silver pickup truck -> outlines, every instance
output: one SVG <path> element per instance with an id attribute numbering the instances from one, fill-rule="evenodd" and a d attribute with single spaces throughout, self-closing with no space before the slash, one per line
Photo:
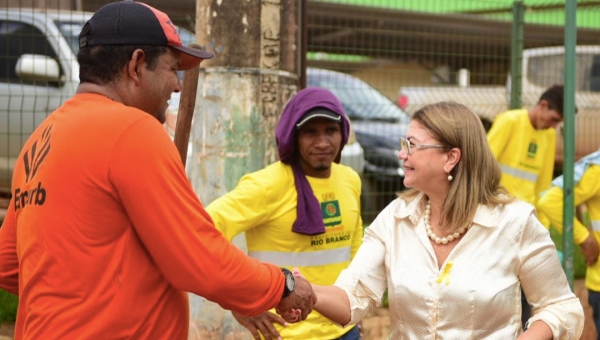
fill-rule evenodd
<path id="1" fill-rule="evenodd" d="M 2 204 L 6 204 L 10 195 L 10 180 L 16 159 L 25 141 L 46 116 L 74 94 L 79 81 L 78 77 L 79 67 L 76 58 L 78 33 L 92 13 L 83 12 L 42 10 L 19 8 L 17 9 L 0 9 L 0 84 L 0 210 Z"/>
<path id="2" fill-rule="evenodd" d="M 47 10 L 22 8 L 8 9 L 0 9 L 0 222 L 3 218 L 5 210 L 9 202 L 12 172 L 17 158 L 23 145 L 35 128 L 52 112 L 75 93 L 79 82 L 79 65 L 76 57 L 78 49 L 78 36 L 83 26 L 93 13 L 89 12 Z M 195 41 L 194 33 L 182 28 L 177 28 L 183 43 L 188 44 Z"/>
<path id="3" fill-rule="evenodd" d="M 575 158 L 578 159 L 598 149 L 600 145 L 600 46 L 576 46 L 576 104 L 578 111 L 576 116 L 575 137 Z M 399 92 L 398 103 L 407 113 L 411 114 L 424 105 L 430 103 L 445 100 L 452 100 L 466 105 L 481 117 L 484 122 L 491 123 L 496 115 L 508 110 L 509 104 L 510 90 L 508 86 L 457 86 L 434 86 L 400 87 Z M 524 50 L 523 57 L 522 106 L 526 108 L 534 107 L 544 90 L 551 85 L 564 83 L 564 47 L 544 47 Z M 563 158 L 563 144 L 562 133 L 558 133 L 557 144 L 556 165 L 561 167 Z"/>

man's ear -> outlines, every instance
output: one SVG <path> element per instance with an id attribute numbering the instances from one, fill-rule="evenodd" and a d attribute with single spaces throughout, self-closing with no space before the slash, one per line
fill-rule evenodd
<path id="1" fill-rule="evenodd" d="M 136 85 L 139 85 L 140 81 L 140 73 L 146 62 L 145 53 L 142 49 L 136 49 L 132 54 L 131 58 L 127 64 L 127 72 L 129 77 L 133 80 Z"/>

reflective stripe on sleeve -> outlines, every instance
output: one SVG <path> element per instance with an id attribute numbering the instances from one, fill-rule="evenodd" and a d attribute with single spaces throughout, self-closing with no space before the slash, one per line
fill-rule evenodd
<path id="1" fill-rule="evenodd" d="M 287 252 L 265 251 L 253 251 L 248 253 L 248 255 L 260 261 L 272 263 L 279 266 L 299 267 L 304 266 L 311 266 L 326 265 L 349 261 L 351 258 L 350 246 L 340 248 L 328 250 L 305 252 Z"/>
<path id="2" fill-rule="evenodd" d="M 600 220 L 593 220 L 595 221 L 591 221 L 591 225 L 593 230 L 596 231 L 600 231 Z"/>
<path id="3" fill-rule="evenodd" d="M 503 173 L 522 179 L 533 182 L 537 182 L 537 175 L 523 170 L 510 167 L 506 165 L 500 164 L 501 170 L 502 168 Z"/>

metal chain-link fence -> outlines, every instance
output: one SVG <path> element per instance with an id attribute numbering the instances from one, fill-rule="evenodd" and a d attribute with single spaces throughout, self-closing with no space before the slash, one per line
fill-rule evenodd
<path id="1" fill-rule="evenodd" d="M 76 57 L 78 49 L 78 35 L 85 22 L 95 10 L 111 1 L 72 1 L 58 0 L 53 2 L 39 1 L 11 1 L 0 1 L 0 221 L 2 220 L 10 195 L 10 181 L 14 164 L 22 146 L 32 132 L 46 116 L 74 94 L 79 81 L 78 68 Z M 180 29 L 180 35 L 185 45 L 196 41 L 193 33 L 195 16 L 195 1 L 181 1 L 180 5 L 160 6 L 164 11 L 176 13 L 172 17 Z M 169 123 L 174 130 L 175 119 L 169 115 Z"/>
<path id="2" fill-rule="evenodd" d="M 518 107 L 529 108 L 536 104 L 541 92 L 550 85 L 563 82 L 565 1 L 506 1 L 380 0 L 339 0 L 335 1 L 309 1 L 307 19 L 308 67 L 333 70 L 352 76 L 344 78 L 339 74 L 321 75 L 319 80 L 311 79 L 311 73 L 307 73 L 307 85 L 326 85 L 336 91 L 352 120 L 356 139 L 364 149 L 365 163 L 363 178 L 363 215 L 368 223 L 395 195 L 394 191 L 403 190 L 402 175 L 395 153 L 398 149 L 398 138 L 405 134 L 407 117 L 425 104 L 445 100 L 453 100 L 465 104 L 477 113 L 488 129 L 496 115 L 511 108 L 511 61 L 520 62 L 511 57 L 511 51 L 522 49 L 522 84 Z M 577 50 L 577 98 L 576 159 L 596 150 L 600 144 L 600 11 L 599 1 L 579 1 L 577 13 L 577 45 L 589 45 L 587 49 Z M 557 165 L 562 161 L 562 140 L 558 140 Z"/>
<path id="3" fill-rule="evenodd" d="M 510 82 L 511 52 L 519 47 L 519 36 L 513 32 L 522 29 L 522 93 L 518 98 L 522 107 L 532 106 L 544 88 L 554 83 L 563 83 L 564 1 L 545 0 L 518 2 L 507 0 L 404 0 L 344 0 L 306 2 L 307 86 L 328 86 L 340 97 L 353 123 L 356 144 L 344 159 L 364 175 L 363 213 L 367 222 L 402 189 L 402 170 L 397 160 L 398 138 L 404 134 L 409 115 L 425 104 L 442 100 L 454 100 L 465 104 L 479 114 L 488 128 L 495 115 L 511 107 Z M 0 103 L 0 179 L 3 196 L 7 197 L 12 166 L 23 142 L 44 117 L 72 94 L 78 82 L 76 61 L 77 35 L 87 15 L 80 11 L 94 11 L 108 1 L 57 1 L 52 4 L 33 0 L 0 2 Z M 577 46 L 590 46 L 577 53 L 577 98 L 576 159 L 594 150 L 600 145 L 598 116 L 600 104 L 596 95 L 600 89 L 600 1 L 579 1 L 577 15 Z M 189 42 L 194 41 L 195 1 L 174 1 L 169 5 L 147 2 L 169 13 Z M 40 62 L 21 55 L 47 55 L 44 74 L 34 74 L 24 79 L 20 76 L 28 62 Z M 518 9 L 522 10 L 523 24 L 519 25 Z M 362 160 L 358 146 L 362 147 L 364 156 Z M 559 144 L 559 162 L 563 147 Z M 58 10 L 45 10 L 49 5 Z"/>
<path id="4" fill-rule="evenodd" d="M 397 158 L 399 136 L 405 135 L 410 115 L 425 104 L 442 100 L 454 100 L 465 104 L 477 113 L 488 128 L 496 115 L 514 106 L 530 107 L 535 104 L 541 91 L 550 84 L 563 82 L 565 1 L 531 0 L 521 2 L 501 0 L 297 0 L 304 5 L 306 30 L 296 27 L 287 28 L 305 34 L 306 50 L 300 45 L 294 47 L 299 54 L 306 52 L 307 63 L 306 84 L 332 89 L 342 102 L 353 124 L 353 135 L 342 160 L 362 174 L 363 187 L 362 210 L 364 219 L 368 224 L 383 207 L 395 197 L 395 192 L 403 189 L 403 170 Z M 109 0 L 0 0 L 0 215 L 8 202 L 12 169 L 21 147 L 29 135 L 46 116 L 74 93 L 78 83 L 77 36 L 86 19 Z M 582 0 L 577 3 L 577 46 L 584 46 L 577 51 L 576 103 L 577 107 L 575 149 L 577 158 L 599 148 L 600 141 L 600 1 Z M 144 1 L 167 13 L 180 28 L 185 45 L 193 41 L 197 18 L 196 1 L 191 0 Z M 510 73 L 519 62 L 523 78 L 518 92 L 511 88 Z M 235 2 L 223 3 L 227 6 L 235 6 Z M 516 58 L 510 55 L 521 49 Z M 559 154 L 562 143 L 559 139 Z"/>

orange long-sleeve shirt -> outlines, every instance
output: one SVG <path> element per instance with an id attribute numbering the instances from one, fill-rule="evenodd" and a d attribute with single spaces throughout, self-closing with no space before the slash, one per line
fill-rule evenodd
<path id="1" fill-rule="evenodd" d="M 262 263 L 248 257 L 225 239 L 215 227 L 190 185 L 176 149 L 159 122 L 148 114 L 95 94 L 79 94 L 68 101 L 41 124 L 25 145 L 16 165 L 13 180 L 13 198 L 0 234 L 0 287 L 20 296 L 15 339 L 187 339 L 189 314 L 187 292 L 192 292 L 218 303 L 224 308 L 251 315 L 260 313 L 276 306 L 282 294 L 284 277 L 278 267 Z"/>

